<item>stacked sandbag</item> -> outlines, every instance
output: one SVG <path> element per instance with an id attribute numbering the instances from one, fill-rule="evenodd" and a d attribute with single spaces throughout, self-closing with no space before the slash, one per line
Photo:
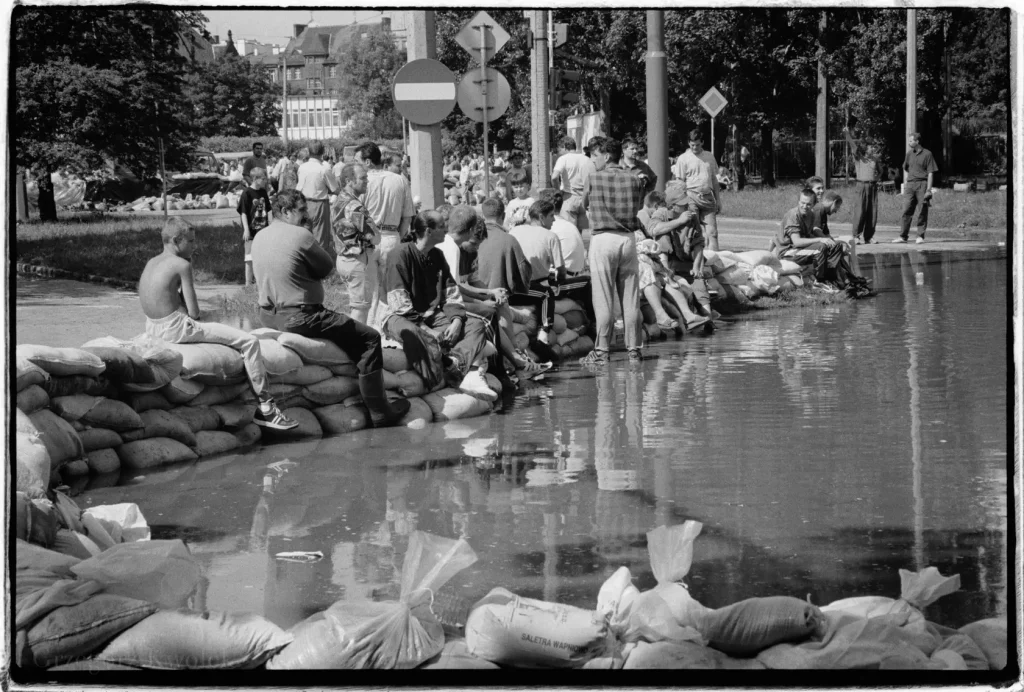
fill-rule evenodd
<path id="1" fill-rule="evenodd" d="M 252 423 L 258 402 L 248 382 L 241 353 L 225 345 L 206 343 L 172 344 L 144 334 L 127 341 L 107 336 L 89 342 L 79 349 L 27 345 L 18 347 L 16 402 L 20 413 L 18 429 L 18 489 L 32 497 L 44 495 L 53 472 L 56 478 L 115 472 L 123 468 L 141 470 L 221 454 L 262 441 L 264 430 Z M 269 377 L 271 393 L 281 411 L 301 423 L 295 430 L 270 432 L 275 439 L 300 439 L 360 430 L 370 425 L 369 414 L 362 402 L 356 365 L 350 356 L 332 342 L 269 329 L 254 330 Z M 402 423 L 416 428 L 431 422 L 487 414 L 491 404 L 460 393 L 434 391 L 433 407 L 423 397 L 429 394 L 421 376 L 410 368 L 405 353 L 392 342 L 384 351 L 384 382 L 390 396 L 414 400 L 415 405 Z M 491 387 L 499 391 L 496 379 L 490 377 Z"/>
<path id="2" fill-rule="evenodd" d="M 549 349 L 560 361 L 584 355 L 593 349 L 593 340 L 588 334 L 592 327 L 582 307 L 576 301 L 569 298 L 560 298 L 555 301 L 555 312 L 549 336 Z M 517 307 L 512 311 L 514 320 L 512 327 L 516 348 L 523 351 L 536 360 L 543 360 L 529 348 L 540 329 L 535 307 Z"/>

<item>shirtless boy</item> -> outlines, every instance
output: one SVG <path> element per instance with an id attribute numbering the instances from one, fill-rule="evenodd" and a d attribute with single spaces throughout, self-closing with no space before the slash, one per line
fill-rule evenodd
<path id="1" fill-rule="evenodd" d="M 197 248 L 194 229 L 183 219 L 171 218 L 162 229 L 163 252 L 148 261 L 140 279 L 138 290 L 142 308 L 147 318 L 145 333 L 171 343 L 214 343 L 223 344 L 241 352 L 249 381 L 259 401 L 259 406 L 254 416 L 254 422 L 260 426 L 277 430 L 287 430 L 297 427 L 298 423 L 285 417 L 277 407 L 269 391 L 269 381 L 261 355 L 258 338 L 246 332 L 220 323 L 198 321 L 201 315 L 195 291 L 190 260 Z"/>

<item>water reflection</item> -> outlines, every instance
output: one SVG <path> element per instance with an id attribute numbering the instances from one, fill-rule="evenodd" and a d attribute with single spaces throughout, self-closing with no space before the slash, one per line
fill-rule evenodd
<path id="1" fill-rule="evenodd" d="M 366 430 L 332 439 L 297 442 L 121 479 L 99 479 L 80 499 L 85 504 L 137 501 L 153 525 L 155 537 L 183 536 L 206 566 L 205 607 L 257 611 L 286 627 L 336 601 L 394 598 L 410 532 L 417 529 L 469 540 L 481 559 L 434 596 L 443 621 L 463 618 L 467 604 L 499 585 L 529 596 L 592 608 L 601 582 L 622 564 L 631 568 L 641 589 L 653 586 L 644 538 L 647 530 L 691 518 L 704 522 L 689 580 L 695 597 L 713 608 L 755 595 L 788 594 L 823 602 L 857 594 L 899 595 L 898 569 L 931 566 L 962 576 L 963 591 L 934 605 L 928 618 L 953 625 L 1006 611 L 1006 450 L 1005 283 L 989 263 L 961 263 L 950 283 L 940 265 L 923 266 L 924 284 L 917 284 L 918 265 L 875 273 L 880 297 L 857 304 L 792 311 L 738 322 L 710 339 L 663 342 L 648 349 L 652 357 L 633 368 L 623 361 L 592 373 L 571 367 L 529 384 L 496 415 L 408 430 Z M 307 563 L 275 559 L 282 551 L 321 551 L 324 559 Z"/>

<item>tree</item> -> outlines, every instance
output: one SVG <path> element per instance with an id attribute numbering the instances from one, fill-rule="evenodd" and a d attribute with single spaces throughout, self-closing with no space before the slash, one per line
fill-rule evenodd
<path id="1" fill-rule="evenodd" d="M 196 65 L 186 78 L 186 91 L 192 110 L 194 124 L 201 136 L 259 136 L 275 134 L 280 121 L 279 90 L 268 77 L 262 67 L 236 55 L 211 63 Z"/>
<path id="2" fill-rule="evenodd" d="M 395 46 L 391 34 L 378 27 L 367 29 L 365 36 L 349 43 L 342 52 L 337 55 L 337 69 L 342 78 L 339 94 L 338 107 L 343 120 L 356 119 L 361 134 L 369 138 L 378 139 L 402 137 L 402 119 L 394 107 L 391 85 L 394 75 L 406 62 L 406 53 Z"/>
<path id="3" fill-rule="evenodd" d="M 205 34 L 205 16 L 195 11 L 109 7 L 17 7 L 13 11 L 14 116 L 12 126 L 15 164 L 36 170 L 41 180 L 48 181 L 50 173 L 62 168 L 81 173 L 93 172 L 116 160 L 143 176 L 159 170 L 159 141 L 162 137 L 169 166 L 184 161 L 196 138 L 182 86 L 187 61 L 180 48 L 193 31 Z M 51 209 L 52 187 L 41 185 L 40 209 L 47 208 L 47 216 L 55 219 L 55 209 Z"/>

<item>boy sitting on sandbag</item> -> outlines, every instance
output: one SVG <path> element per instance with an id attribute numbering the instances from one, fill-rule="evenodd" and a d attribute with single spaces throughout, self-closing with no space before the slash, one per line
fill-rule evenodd
<path id="1" fill-rule="evenodd" d="M 197 248 L 194 228 L 181 218 L 170 218 L 162 230 L 163 252 L 148 261 L 140 279 L 138 290 L 143 311 L 147 318 L 146 334 L 176 344 L 199 343 L 215 343 L 229 346 L 242 354 L 248 379 L 260 402 L 253 421 L 260 426 L 277 430 L 289 430 L 298 426 L 298 422 L 285 417 L 278 408 L 269 392 L 269 380 L 260 350 L 258 338 L 244 331 L 219 323 L 198 321 L 201 315 L 195 291 L 190 260 Z"/>

